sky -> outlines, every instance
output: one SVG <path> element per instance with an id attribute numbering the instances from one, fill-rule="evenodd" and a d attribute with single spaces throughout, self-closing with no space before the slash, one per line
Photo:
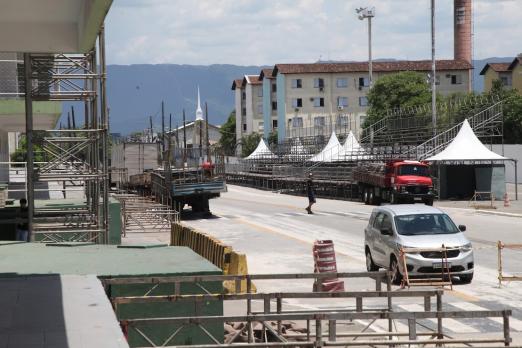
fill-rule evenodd
<path id="1" fill-rule="evenodd" d="M 373 51 L 374 58 L 413 59 L 431 59 L 430 18 L 430 0 L 115 0 L 106 20 L 107 58 L 109 64 L 160 64 L 165 63 L 203 65 L 218 64 L 253 65 L 273 65 L 277 63 L 306 63 L 321 60 L 368 60 L 367 21 L 360 21 L 355 12 L 357 7 L 375 6 L 376 16 L 372 21 Z M 522 0 L 473 0 L 474 25 L 473 48 L 475 60 L 491 57 L 512 57 L 522 52 L 520 17 L 522 10 Z M 451 59 L 453 55 L 453 0 L 436 0 L 436 55 L 438 59 Z"/>

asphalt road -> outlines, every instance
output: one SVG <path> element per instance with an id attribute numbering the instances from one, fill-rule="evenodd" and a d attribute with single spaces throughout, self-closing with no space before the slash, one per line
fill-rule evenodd
<path id="1" fill-rule="evenodd" d="M 330 239 L 334 241 L 339 272 L 365 271 L 364 242 L 364 230 L 373 207 L 356 202 L 324 199 L 318 199 L 314 209 L 315 215 L 307 215 L 304 209 L 307 204 L 306 198 L 229 185 L 228 190 L 222 197 L 211 201 L 212 218 L 202 218 L 188 214 L 186 223 L 218 238 L 238 251 L 246 253 L 248 261 L 249 273 L 296 273 L 313 272 L 312 244 L 317 239 Z M 445 307 L 452 310 L 471 309 L 485 309 L 494 310 L 508 308 L 512 309 L 511 329 L 518 342 L 518 332 L 522 332 L 522 295 L 522 282 L 507 283 L 499 288 L 497 277 L 497 256 L 496 241 L 501 240 L 507 243 L 522 243 L 522 218 L 484 214 L 468 209 L 440 207 L 458 224 L 467 225 L 466 234 L 473 244 L 475 255 L 475 277 L 471 284 L 454 286 L 452 291 L 445 291 L 444 298 Z M 445 330 L 471 334 L 502 331 L 500 322 L 491 319 L 481 320 L 462 319 L 449 321 Z M 256 284 L 260 291 L 311 291 L 311 282 L 280 282 L 268 281 Z M 522 270 L 522 252 L 506 252 L 505 271 L 513 273 Z M 372 289 L 374 285 L 368 281 L 346 281 L 346 290 Z M 317 304 L 294 301 L 293 305 L 309 308 L 327 308 L 329 304 L 321 303 Z M 423 303 L 399 302 L 395 305 L 404 310 L 413 310 Z"/>

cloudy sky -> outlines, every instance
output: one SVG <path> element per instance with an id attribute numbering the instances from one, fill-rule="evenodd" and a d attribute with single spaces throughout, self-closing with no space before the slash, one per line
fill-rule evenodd
<path id="1" fill-rule="evenodd" d="M 362 6 L 376 6 L 376 16 L 373 22 L 374 58 L 414 59 L 429 59 L 431 55 L 430 46 L 430 0 L 148 0 L 115 0 L 106 21 L 108 64 L 165 63 L 188 64 L 203 64 L 272 65 L 276 63 L 295 62 L 313 62 L 319 60 L 367 60 L 367 23 L 357 19 L 355 8 Z M 495 56 L 514 56 L 522 51 L 520 17 L 522 10 L 522 0 L 474 0 L 474 59 L 480 59 Z M 453 0 L 436 0 L 437 58 L 453 58 L 453 25 L 452 20 Z"/>

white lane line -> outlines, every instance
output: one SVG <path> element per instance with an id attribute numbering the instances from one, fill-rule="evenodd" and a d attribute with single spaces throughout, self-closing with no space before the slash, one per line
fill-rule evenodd
<path id="1" fill-rule="evenodd" d="M 468 325 L 462 323 L 454 319 L 448 318 L 443 318 L 442 321 L 444 327 L 451 330 L 452 332 L 459 333 L 477 333 L 481 331 Z M 407 311 L 416 312 L 424 312 L 424 307 L 420 305 L 414 304 L 407 304 L 404 305 L 397 306 Z M 437 319 L 427 319 L 433 323 L 437 323 Z"/>
<path id="2" fill-rule="evenodd" d="M 463 310 L 468 310 L 479 311 L 488 310 L 488 309 L 472 303 L 468 302 L 449 302 L 448 304 Z M 512 317 L 509 318 L 510 326 L 511 328 L 516 330 L 518 331 L 522 331 L 522 321 Z M 501 318 L 488 318 L 491 320 L 503 325 L 503 319 Z"/>

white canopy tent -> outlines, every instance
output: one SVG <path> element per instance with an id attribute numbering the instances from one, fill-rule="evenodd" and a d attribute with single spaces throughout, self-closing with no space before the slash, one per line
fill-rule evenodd
<path id="1" fill-rule="evenodd" d="M 454 192 L 462 192 L 466 190 L 464 187 L 474 186 L 475 192 L 481 191 L 488 192 L 492 192 L 496 198 L 502 197 L 505 192 L 505 170 L 503 164 L 506 161 L 513 161 L 516 174 L 517 168 L 517 163 L 513 160 L 500 155 L 488 149 L 477 137 L 469 124 L 468 120 L 464 120 L 460 129 L 456 137 L 448 144 L 444 150 L 437 154 L 426 159 L 426 161 L 438 164 L 440 186 L 439 190 L 442 198 L 451 190 Z M 515 183 L 515 194 L 517 200 L 518 198 L 517 183 Z M 442 182 L 446 182 L 446 188 L 444 188 Z"/>
<path id="2" fill-rule="evenodd" d="M 315 162 L 330 162 L 335 161 L 339 159 L 339 155 L 342 151 L 342 147 L 335 133 L 336 132 L 332 132 L 331 136 L 327 144 L 323 149 L 323 150 L 311 158 L 310 161 Z"/>
<path id="3" fill-rule="evenodd" d="M 362 159 L 366 159 L 369 157 L 365 153 L 365 151 L 360 145 L 352 131 L 350 131 L 344 143 L 340 154 L 338 160 L 341 161 L 345 160 L 346 161 Z"/>
<path id="4" fill-rule="evenodd" d="M 278 157 L 269 149 L 264 140 L 265 139 L 261 139 L 258 145 L 254 151 L 248 156 L 244 159 L 247 160 L 254 160 L 269 159 L 273 159 Z"/>
<path id="5" fill-rule="evenodd" d="M 509 159 L 489 150 L 476 136 L 467 120 L 465 120 L 462 125 L 462 126 L 457 135 L 447 147 L 441 152 L 426 159 L 426 161 L 433 162 L 438 162 L 461 161 L 467 162 L 486 161 L 503 161 Z"/>

